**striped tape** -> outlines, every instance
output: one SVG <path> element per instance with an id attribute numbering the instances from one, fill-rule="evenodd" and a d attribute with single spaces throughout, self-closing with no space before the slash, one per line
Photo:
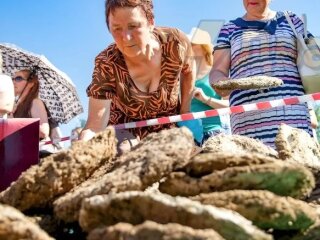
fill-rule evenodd
<path id="1" fill-rule="evenodd" d="M 291 105 L 313 101 L 320 100 L 320 93 L 315 93 L 313 94 L 286 98 L 261 102 L 242 105 L 238 106 L 234 106 L 226 108 L 215 109 L 199 112 L 195 112 L 178 115 L 145 120 L 114 125 L 115 129 L 126 129 L 142 127 L 164 124 L 179 122 L 187 120 L 199 119 L 211 117 L 228 114 L 239 113 L 247 112 L 257 110 L 264 110 L 276 107 Z"/>
<path id="2" fill-rule="evenodd" d="M 128 129 L 142 127 L 173 123 L 189 120 L 200 119 L 229 114 L 236 113 L 240 113 L 258 110 L 264 110 L 276 107 L 291 105 L 302 103 L 311 102 L 315 101 L 320 100 L 320 93 L 311 94 L 299 96 L 280 99 L 272 100 L 261 102 L 229 107 L 227 108 L 214 109 L 200 112 L 195 112 L 178 115 L 171 116 L 152 119 L 126 123 L 114 125 L 115 129 Z M 56 139 L 54 142 L 66 141 L 72 139 L 69 137 L 64 137 L 66 138 Z M 44 145 L 53 143 L 52 141 L 44 142 Z"/>
<path id="3" fill-rule="evenodd" d="M 51 141 L 40 142 L 39 145 L 40 146 L 52 144 L 56 144 L 60 142 L 71 140 L 73 140 L 70 136 L 68 137 L 56 138 Z"/>

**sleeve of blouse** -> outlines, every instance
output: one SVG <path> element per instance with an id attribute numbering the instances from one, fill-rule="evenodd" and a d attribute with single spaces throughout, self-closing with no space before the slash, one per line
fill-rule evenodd
<path id="1" fill-rule="evenodd" d="M 192 72 L 192 68 L 193 64 L 192 65 L 193 57 L 193 53 L 190 41 L 189 40 L 185 34 L 186 33 L 184 33 L 178 29 L 177 28 L 178 37 L 180 40 L 180 44 L 182 47 L 180 50 L 180 56 L 183 62 L 182 71 L 183 74 L 187 74 Z"/>
<path id="2" fill-rule="evenodd" d="M 92 81 L 86 90 L 88 97 L 92 97 L 98 99 L 112 99 L 115 94 L 115 82 L 114 77 L 112 74 L 112 67 L 108 58 L 107 54 L 105 52 L 101 52 L 95 59 L 95 65 L 92 77 Z"/>
<path id="3" fill-rule="evenodd" d="M 224 24 L 221 29 L 218 36 L 217 42 L 215 46 L 214 50 L 224 49 L 228 49 L 231 48 L 230 39 L 230 23 L 226 23 L 228 24 Z"/>

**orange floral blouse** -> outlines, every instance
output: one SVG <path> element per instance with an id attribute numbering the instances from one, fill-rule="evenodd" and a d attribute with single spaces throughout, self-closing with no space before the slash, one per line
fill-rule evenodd
<path id="1" fill-rule="evenodd" d="M 154 34 L 160 43 L 162 52 L 161 73 L 158 89 L 153 92 L 143 92 L 138 89 L 129 74 L 123 55 L 118 49 L 115 44 L 111 44 L 108 48 L 102 51 L 96 58 L 92 81 L 87 90 L 87 96 L 98 99 L 107 99 L 112 100 L 109 125 L 113 125 L 117 124 L 175 115 L 179 113 L 180 105 L 179 101 L 180 81 L 180 73 L 186 74 L 192 72 L 192 67 L 191 60 L 192 52 L 190 43 L 184 33 L 177 29 L 171 28 L 155 28 Z M 175 126 L 174 124 L 160 125 L 129 129 L 134 135 L 143 138 L 149 133 L 158 131 Z"/>

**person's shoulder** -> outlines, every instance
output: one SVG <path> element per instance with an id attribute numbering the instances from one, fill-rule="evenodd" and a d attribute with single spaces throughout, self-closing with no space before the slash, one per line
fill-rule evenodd
<path id="1" fill-rule="evenodd" d="M 34 98 L 32 102 L 36 104 L 44 104 L 42 100 L 39 98 Z"/>
<path id="2" fill-rule="evenodd" d="M 236 23 L 234 23 L 242 19 L 243 18 L 239 17 L 238 18 L 227 21 L 222 25 L 228 27 L 232 27 L 236 26 Z"/>
<path id="3" fill-rule="evenodd" d="M 299 16 L 295 13 L 291 11 L 284 11 L 283 14 L 283 16 L 285 12 L 288 14 L 292 21 L 292 22 L 295 26 L 299 33 L 299 28 L 300 30 L 303 29 L 304 24 L 301 17 Z"/>
<path id="4" fill-rule="evenodd" d="M 156 33 L 165 34 L 169 35 L 173 34 L 178 31 L 180 31 L 176 28 L 170 27 L 159 26 L 161 27 L 158 26 L 156 27 L 155 28 Z"/>
<path id="5" fill-rule="evenodd" d="M 183 41 L 186 39 L 186 36 L 180 29 L 171 27 L 156 27 L 155 30 L 156 34 L 161 38 L 162 38 L 163 42 L 167 42 L 179 40 L 178 41 L 184 40 Z"/>
<path id="6" fill-rule="evenodd" d="M 95 60 L 98 61 L 108 61 L 112 60 L 117 57 L 118 51 L 117 53 L 116 44 L 114 43 L 112 44 L 111 44 L 106 48 L 99 53 L 96 57 Z"/>
<path id="7" fill-rule="evenodd" d="M 284 17 L 286 12 L 290 18 L 294 21 L 301 21 L 301 18 L 295 13 L 289 10 L 288 11 L 278 12 L 278 16 L 279 14 L 281 17 L 281 13 Z"/>
<path id="8" fill-rule="evenodd" d="M 45 105 L 43 101 L 39 98 L 34 98 L 32 101 L 32 108 L 35 107 L 38 109 L 41 108 L 41 109 L 45 109 Z"/>
<path id="9" fill-rule="evenodd" d="M 241 21 L 241 18 L 235 18 L 237 19 L 230 20 L 226 22 L 222 25 L 221 30 L 230 32 L 237 28 L 238 28 L 238 22 Z"/>
<path id="10" fill-rule="evenodd" d="M 284 10 L 283 15 L 284 13 L 285 12 L 291 17 L 298 17 L 297 14 L 296 14 L 293 12 L 289 10 L 287 11 L 285 11 Z"/>

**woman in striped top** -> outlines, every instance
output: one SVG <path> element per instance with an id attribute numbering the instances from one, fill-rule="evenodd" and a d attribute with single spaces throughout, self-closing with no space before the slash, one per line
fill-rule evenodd
<path id="1" fill-rule="evenodd" d="M 242 17 L 226 23 L 221 29 L 215 49 L 214 60 L 214 65 L 210 74 L 210 83 L 222 80 L 234 79 L 253 76 L 264 75 L 281 78 L 284 82 L 283 86 L 262 90 L 236 90 L 231 92 L 230 98 L 230 106 L 240 105 L 289 97 L 294 96 L 303 95 L 304 91 L 297 67 L 296 62 L 297 57 L 296 42 L 296 38 L 285 17 L 283 12 L 277 12 L 273 11 L 269 8 L 270 0 L 243 0 L 244 6 L 246 10 L 246 14 Z M 310 119 L 307 106 L 303 104 L 279 107 L 261 111 L 253 111 L 231 115 L 231 124 L 233 134 L 243 135 L 261 140 L 266 144 L 273 147 L 276 134 L 281 123 L 284 123 L 294 127 L 302 129 L 311 134 Z M 303 33 L 303 23 L 294 13 L 289 14 L 298 32 Z M 216 89 L 217 93 L 223 96 L 230 94 L 230 92 L 224 91 L 220 91 Z"/>

